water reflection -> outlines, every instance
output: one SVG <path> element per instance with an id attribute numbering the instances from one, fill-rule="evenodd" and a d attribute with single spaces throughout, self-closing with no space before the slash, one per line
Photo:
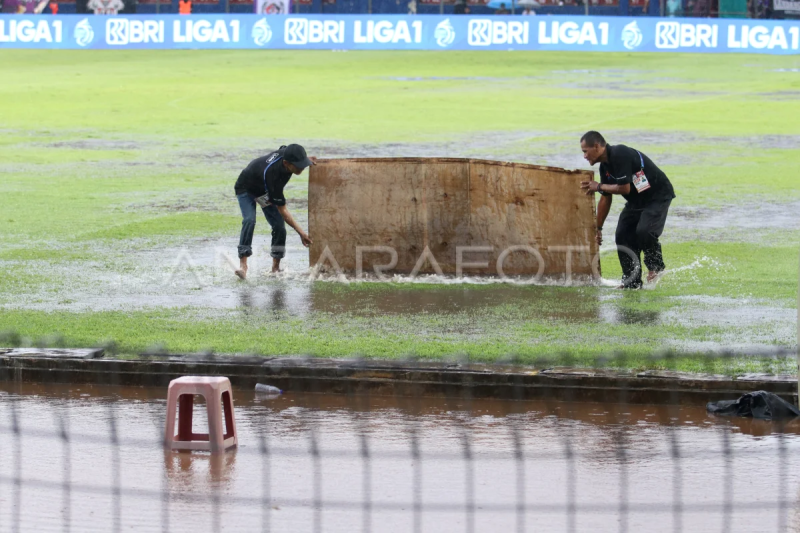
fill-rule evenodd
<path id="1" fill-rule="evenodd" d="M 513 531 L 521 528 L 513 507 L 516 501 L 553 510 L 523 514 L 524 530 L 566 531 L 565 518 L 575 518 L 577 531 L 618 531 L 620 519 L 628 520 L 629 531 L 718 530 L 726 494 L 731 494 L 737 527 L 744 531 L 775 531 L 781 517 L 793 512 L 800 479 L 800 422 L 778 423 L 707 415 L 703 406 L 661 406 L 543 401 L 501 401 L 481 399 L 287 393 L 275 399 L 257 398 L 252 391 L 235 391 L 239 450 L 214 455 L 202 452 L 164 452 L 160 433 L 150 426 L 164 427 L 166 388 L 150 388 L 0 383 L 0 413 L 8 426 L 13 405 L 20 425 L 19 438 L 11 431 L 0 433 L 0 446 L 13 460 L 0 462 L 0 480 L 22 474 L 20 510 L 22 530 L 46 530 L 63 523 L 62 486 L 66 464 L 70 483 L 71 531 L 162 530 L 165 516 L 182 530 L 362 531 L 364 498 L 375 504 L 368 531 L 413 531 L 415 502 L 425 506 L 425 531 L 463 531 L 465 513 L 461 511 L 467 490 L 474 490 L 476 531 Z M 70 445 L 64 446 L 52 424 L 54 411 L 69 417 Z M 670 515 L 676 504 L 699 504 L 705 507 L 678 516 Z M 632 512 L 619 516 L 623 479 Z M 113 413 L 120 441 L 111 441 L 107 421 Z M 673 500 L 676 471 L 681 488 L 680 503 Z M 436 504 L 451 506 L 456 512 L 436 512 Z M 782 516 L 775 506 L 777 501 L 786 502 Z M 117 478 L 122 492 L 113 490 Z"/>
<path id="2" fill-rule="evenodd" d="M 275 312 L 281 312 L 287 309 L 286 297 L 285 290 L 281 288 L 276 288 L 271 292 L 270 297 L 270 309 Z"/>
<path id="3" fill-rule="evenodd" d="M 662 311 L 658 310 L 639 310 L 618 305 L 612 301 L 606 300 L 600 309 L 600 314 L 604 322 L 612 324 L 638 325 L 655 326 L 661 324 L 662 320 Z"/>
<path id="4" fill-rule="evenodd" d="M 247 315 L 259 312 L 282 313 L 288 313 L 292 315 L 303 316 L 307 315 L 310 311 L 308 303 L 310 288 L 301 286 L 291 287 L 283 284 L 262 286 L 253 281 L 247 281 L 242 284 L 238 291 L 238 308 Z"/>
<path id="5" fill-rule="evenodd" d="M 617 310 L 618 318 L 618 322 L 624 324 L 649 325 L 656 325 L 660 322 L 661 312 L 659 311 L 645 311 L 628 308 L 620 308 Z"/>
<path id="6" fill-rule="evenodd" d="M 239 306 L 247 315 L 253 310 L 254 306 L 254 300 L 252 291 L 248 288 L 244 288 L 239 290 Z"/>
<path id="7" fill-rule="evenodd" d="M 622 426 L 634 432 L 646 426 L 725 428 L 734 432 L 757 437 L 782 434 L 800 435 L 800 420 L 770 421 L 738 417 L 725 417 L 709 414 L 703 405 L 657 405 L 551 401 L 545 400 L 523 401 L 506 401 L 487 399 L 464 399 L 416 396 L 412 398 L 384 396 L 317 394 L 285 394 L 277 398 L 267 400 L 242 392 L 239 401 L 268 411 L 285 420 L 289 431 L 303 431 L 308 427 L 309 417 L 323 419 L 326 413 L 349 413 L 356 418 L 364 414 L 394 412 L 401 418 L 419 418 L 425 421 L 452 421 L 469 425 L 470 421 L 490 417 L 500 420 L 525 418 L 528 422 L 549 418 L 579 423 L 612 433 Z"/>
<path id="8" fill-rule="evenodd" d="M 238 306 L 244 313 L 249 314 L 257 311 L 287 313 L 296 316 L 306 316 L 316 313 L 349 314 L 355 316 L 374 316 L 428 313 L 448 315 L 478 313 L 502 314 L 512 320 L 555 319 L 582 321 L 594 321 L 600 318 L 600 291 L 589 287 L 577 290 L 558 287 L 535 287 L 496 285 L 489 286 L 459 285 L 420 288 L 366 283 L 348 285 L 320 282 L 303 285 L 293 285 L 279 281 L 265 285 L 247 282 L 238 292 Z"/>
<path id="9" fill-rule="evenodd" d="M 235 476 L 236 450 L 232 449 L 223 453 L 193 452 L 164 450 L 164 467 L 170 489 L 177 491 L 191 491 L 194 487 L 205 486 L 211 486 L 223 488 L 229 485 Z"/>
<path id="10" fill-rule="evenodd" d="M 519 319 L 542 318 L 553 318 L 571 320 L 596 320 L 599 316 L 599 291 L 593 288 L 574 290 L 557 287 L 533 287 L 500 285 L 484 286 L 457 286 L 427 287 L 423 290 L 409 287 L 387 287 L 374 284 L 364 284 L 349 288 L 342 288 L 333 284 L 319 283 L 310 288 L 310 310 L 315 312 L 336 313 L 348 313 L 364 316 L 394 314 L 423 313 L 451 314 L 477 312 L 494 312 L 515 315 Z"/>
<path id="11" fill-rule="evenodd" d="M 546 400 L 519 401 L 476 398 L 352 394 L 296 393 L 288 392 L 274 398 L 261 395 L 249 390 L 236 390 L 234 395 L 237 418 L 261 417 L 268 412 L 285 419 L 293 430 L 304 430 L 317 419 L 343 413 L 357 418 L 372 413 L 378 416 L 393 412 L 392 418 L 419 418 L 427 420 L 453 420 L 463 423 L 468 420 L 490 417 L 498 420 L 523 417 L 530 419 L 556 418 L 593 426 L 601 429 L 628 426 L 634 429 L 646 425 L 666 426 L 725 427 L 737 433 L 759 437 L 780 434 L 800 435 L 800 419 L 769 421 L 738 417 L 726 417 L 709 414 L 703 405 L 650 405 L 646 404 L 574 402 Z M 15 396 L 53 401 L 60 409 L 88 407 L 99 403 L 105 414 L 101 421 L 109 416 L 108 405 L 114 404 L 116 416 L 123 417 L 132 410 L 145 414 L 156 430 L 152 432 L 155 440 L 160 441 L 166 407 L 166 388 L 146 387 L 120 387 L 86 384 L 7 382 L 0 384 L 0 403 Z M 177 457 L 183 453 L 173 452 Z"/>

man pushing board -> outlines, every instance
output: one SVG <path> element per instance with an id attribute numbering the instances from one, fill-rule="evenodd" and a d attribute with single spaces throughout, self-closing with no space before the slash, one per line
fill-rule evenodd
<path id="1" fill-rule="evenodd" d="M 242 280 L 246 279 L 248 257 L 252 255 L 252 243 L 256 219 L 256 205 L 259 205 L 272 229 L 271 252 L 273 273 L 279 272 L 281 259 L 285 256 L 286 232 L 286 224 L 292 227 L 299 235 L 304 246 L 308 247 L 313 241 L 294 220 L 287 208 L 283 189 L 293 175 L 300 175 L 305 168 L 316 164 L 316 158 L 309 158 L 304 148 L 297 144 L 290 144 L 250 162 L 240 174 L 235 185 L 235 191 L 243 217 L 238 252 L 241 267 L 234 272 Z"/>
<path id="2" fill-rule="evenodd" d="M 621 288 L 642 288 L 640 253 L 644 252 L 644 261 L 649 271 L 647 281 L 654 283 L 665 268 L 659 237 L 663 232 L 670 203 L 675 197 L 672 185 L 665 173 L 654 164 L 646 155 L 625 145 L 608 145 L 602 135 L 595 131 L 589 131 L 581 137 L 581 147 L 585 158 L 591 165 L 600 162 L 600 182 L 590 181 L 581 181 L 581 188 L 589 195 L 599 192 L 601 196 L 597 208 L 597 244 L 601 245 L 603 224 L 609 212 L 613 195 L 622 195 L 627 202 L 619 218 L 615 236 L 623 277 Z"/>

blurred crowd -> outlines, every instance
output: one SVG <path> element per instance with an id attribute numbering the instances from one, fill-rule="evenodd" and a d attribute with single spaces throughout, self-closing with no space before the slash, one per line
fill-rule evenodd
<path id="1" fill-rule="evenodd" d="M 137 14 L 138 0 L 74 0 L 70 2 L 62 2 L 74 5 L 72 12 L 79 14 L 113 15 L 122 14 Z M 45 14 L 54 15 L 59 14 L 59 2 L 55 0 L 0 0 L 0 11 L 4 14 L 17 14 L 26 15 Z M 192 0 L 178 0 L 178 13 L 187 15 L 192 13 Z M 164 5 L 170 4 L 170 0 L 163 0 Z"/>

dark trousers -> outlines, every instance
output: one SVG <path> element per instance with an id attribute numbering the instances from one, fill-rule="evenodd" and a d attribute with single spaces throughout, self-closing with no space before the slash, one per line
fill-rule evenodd
<path id="1" fill-rule="evenodd" d="M 257 204 L 253 195 L 245 192 L 237 195 L 242 215 L 242 226 L 238 248 L 239 258 L 252 256 L 252 243 L 256 221 L 256 208 Z M 285 256 L 285 247 L 287 234 L 285 222 L 277 208 L 273 204 L 261 209 L 272 229 L 271 251 L 270 255 L 274 258 L 281 259 Z"/>
<path id="2" fill-rule="evenodd" d="M 631 208 L 626 204 L 619 218 L 615 236 L 619 258 L 623 273 L 623 285 L 628 288 L 638 288 L 642 286 L 642 270 L 640 256 L 643 251 L 645 264 L 650 271 L 660 271 L 665 269 L 659 238 L 664 228 L 671 200 L 652 202 L 642 209 Z"/>

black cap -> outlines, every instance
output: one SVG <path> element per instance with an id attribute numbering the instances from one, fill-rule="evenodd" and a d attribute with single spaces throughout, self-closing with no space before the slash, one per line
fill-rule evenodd
<path id="1" fill-rule="evenodd" d="M 295 144 L 289 144 L 284 150 L 284 155 L 283 153 L 284 160 L 292 164 L 301 170 L 309 167 L 312 163 L 308 157 L 305 150 L 301 145 Z"/>

